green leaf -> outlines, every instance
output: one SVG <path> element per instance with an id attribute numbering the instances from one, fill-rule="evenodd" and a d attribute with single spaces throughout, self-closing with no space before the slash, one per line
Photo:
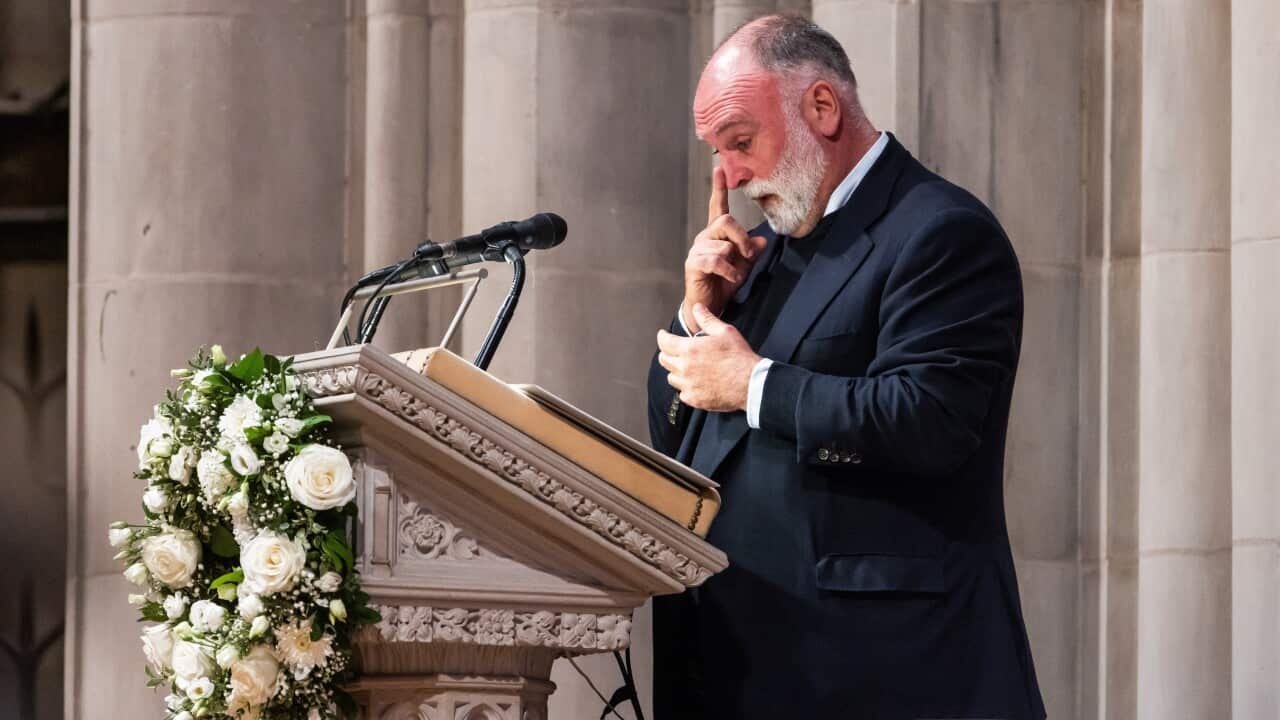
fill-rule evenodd
<path id="1" fill-rule="evenodd" d="M 343 538 L 339 533 L 332 531 L 325 536 L 323 541 L 322 548 L 327 555 L 336 555 L 342 560 L 343 568 L 342 572 L 354 566 L 354 559 L 352 551 Z"/>
<path id="2" fill-rule="evenodd" d="M 163 607 L 160 603 L 148 602 L 141 609 L 141 617 L 140 621 L 144 620 L 158 622 L 162 622 L 168 619 Z"/>
<path id="3" fill-rule="evenodd" d="M 356 703 L 352 696 L 342 689 L 335 689 L 333 694 L 334 700 L 343 714 L 344 718 L 353 719 L 357 717 L 358 708 Z"/>
<path id="4" fill-rule="evenodd" d="M 376 624 L 382 620 L 380 613 L 366 606 L 362 606 L 355 609 L 353 616 L 358 624 Z"/>
<path id="5" fill-rule="evenodd" d="M 276 357 L 272 355 L 264 355 L 264 365 L 266 372 L 274 375 L 280 373 L 281 369 L 281 361 Z"/>
<path id="6" fill-rule="evenodd" d="M 265 368 L 265 358 L 260 349 L 255 348 L 252 352 L 246 355 L 233 365 L 227 369 L 228 374 L 245 383 L 250 383 L 258 379 L 262 374 Z"/>
<path id="7" fill-rule="evenodd" d="M 332 422 L 332 418 L 330 416 L 322 414 L 317 414 L 304 419 L 304 424 L 302 429 L 299 433 L 301 436 L 320 424 Z"/>
<path id="8" fill-rule="evenodd" d="M 244 432 L 247 440 L 251 443 L 259 443 L 270 434 L 266 429 L 259 426 L 244 427 Z"/>
<path id="9" fill-rule="evenodd" d="M 323 623 L 318 615 L 313 615 L 311 628 L 310 639 L 313 642 L 320 640 L 324 633 L 325 627 Z"/>
<path id="10" fill-rule="evenodd" d="M 224 574 L 212 581 L 209 587 L 210 590 L 216 590 L 227 583 L 238 584 L 242 582 L 244 578 L 244 572 L 240 567 L 234 570 Z"/>
<path id="11" fill-rule="evenodd" d="M 216 526 L 211 534 L 210 541 L 211 550 L 217 555 L 221 557 L 238 557 L 240 550 L 239 546 L 230 530 L 224 526 Z"/>

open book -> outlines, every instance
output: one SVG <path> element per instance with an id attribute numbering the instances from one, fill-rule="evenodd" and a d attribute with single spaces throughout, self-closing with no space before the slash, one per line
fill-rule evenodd
<path id="1" fill-rule="evenodd" d="M 393 355 L 430 380 L 467 399 L 485 411 L 700 536 L 705 537 L 721 504 L 716 484 L 693 470 L 663 455 L 536 385 L 509 385 L 444 348 L 427 348 Z"/>

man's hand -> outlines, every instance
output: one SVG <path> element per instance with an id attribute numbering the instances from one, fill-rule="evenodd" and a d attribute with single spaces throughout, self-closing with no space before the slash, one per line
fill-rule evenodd
<path id="1" fill-rule="evenodd" d="M 728 193 L 723 169 L 717 167 L 713 172 L 708 224 L 695 238 L 685 263 L 685 294 L 681 313 L 691 332 L 700 331 L 700 322 L 692 313 L 693 306 L 700 303 L 715 315 L 722 312 L 727 302 L 748 277 L 754 262 L 767 243 L 766 237 L 750 237 L 737 221 L 729 214 Z"/>
<path id="2" fill-rule="evenodd" d="M 752 370 L 761 358 L 751 348 L 736 328 L 712 315 L 706 307 L 699 303 L 693 307 L 693 318 L 705 332 L 705 336 L 685 338 L 662 331 L 658 331 L 659 362 L 669 373 L 667 382 L 679 391 L 680 400 L 688 406 L 718 412 L 728 412 L 746 409 L 749 382 Z"/>

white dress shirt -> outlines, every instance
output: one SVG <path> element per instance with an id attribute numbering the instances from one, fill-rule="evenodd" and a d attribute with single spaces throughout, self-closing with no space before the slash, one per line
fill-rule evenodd
<path id="1" fill-rule="evenodd" d="M 834 190 L 828 200 L 823 217 L 830 215 L 844 207 L 858 186 L 881 155 L 888 143 L 889 135 L 882 131 L 878 139 Z M 749 381 L 746 414 L 749 427 L 753 429 L 759 429 L 759 416 L 762 400 L 762 396 L 768 372 L 774 360 L 763 358 L 753 367 Z M 681 306 L 677 313 L 678 320 L 687 335 L 692 335 L 684 318 Z"/>

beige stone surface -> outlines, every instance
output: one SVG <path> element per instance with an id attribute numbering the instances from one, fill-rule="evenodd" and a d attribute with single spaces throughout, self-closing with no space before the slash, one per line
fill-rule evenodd
<path id="1" fill-rule="evenodd" d="M 1019 557 L 1017 569 L 1022 608 L 1031 645 L 1037 677 L 1049 718 L 1075 718 L 1077 705 L 1077 655 L 1080 646 L 1079 631 L 1079 571 L 1075 560 L 1055 561 L 1024 560 Z"/>
<path id="2" fill-rule="evenodd" d="M 1280 159 L 1280 144 L 1277 139 L 1275 119 L 1280 116 L 1280 60 L 1280 4 L 1269 0 L 1233 0 L 1231 7 L 1231 66 L 1232 90 L 1230 101 L 1232 237 L 1236 242 L 1280 237 L 1280 203 L 1275 202 L 1276 167 Z"/>
<path id="3" fill-rule="evenodd" d="M 1098 716 L 1102 718 L 1137 718 L 1138 562 L 1136 558 L 1112 558 L 1107 561 L 1105 568 L 1103 598 L 1104 627 L 1099 648 L 1102 677 L 1100 684 L 1103 695 L 1099 702 Z"/>
<path id="4" fill-rule="evenodd" d="M 1232 553 L 1232 602 L 1230 610 L 1232 629 L 1231 661 L 1231 693 L 1233 718 L 1270 718 L 1280 716 L 1280 689 L 1275 681 L 1280 671 L 1280 550 L 1274 540 L 1236 543 Z"/>
<path id="5" fill-rule="evenodd" d="M 1231 84 L 1223 80 L 1231 75 L 1231 22 L 1228 3 L 1217 0 L 1168 0 L 1143 3 L 1142 118 L 1142 251 L 1226 249 L 1229 243 L 1231 159 L 1231 113 L 1223 110 L 1231 106 Z"/>
<path id="6" fill-rule="evenodd" d="M 1229 258 L 1226 253 L 1164 253 L 1142 257 L 1139 395 L 1140 399 L 1140 545 L 1143 550 L 1173 548 L 1218 549 L 1226 547 L 1230 539 L 1230 445 L 1231 424 L 1230 331 Z"/>
<path id="7" fill-rule="evenodd" d="M 1138 502 L 1141 416 L 1140 409 L 1141 363 L 1141 261 L 1133 258 L 1109 262 L 1106 307 L 1107 328 L 1105 358 L 1106 364 L 1104 394 L 1106 413 L 1102 419 L 1104 442 L 1105 491 L 1107 555 L 1135 557 L 1138 547 Z"/>
<path id="8" fill-rule="evenodd" d="M 1166 720 L 1170 718 L 1232 718 L 1230 689 L 1231 647 L 1231 556 L 1226 550 L 1206 554 L 1178 552 L 1143 554 L 1139 571 L 1137 713 L 1138 720 Z"/>
<path id="9" fill-rule="evenodd" d="M 1078 463 L 1076 443 L 1078 432 L 1078 359 L 1076 355 L 1078 324 L 1078 276 L 1075 272 L 1035 266 L 1023 266 L 1024 322 L 1022 353 L 1015 388 L 1006 443 L 1005 479 L 1007 516 L 1012 544 L 1019 556 L 1039 560 L 1065 561 L 1076 557 L 1078 546 Z"/>
<path id="10" fill-rule="evenodd" d="M 1280 239 L 1234 245 L 1231 254 L 1231 350 L 1231 490 L 1235 499 L 1232 508 L 1232 535 L 1236 538 L 1280 539 L 1280 493 L 1277 489 L 1276 471 L 1280 466 L 1280 445 L 1276 441 L 1276 424 L 1280 414 L 1280 387 L 1275 376 L 1280 350 L 1280 323 L 1276 320 L 1279 307 L 1276 278 L 1280 276 Z"/>

